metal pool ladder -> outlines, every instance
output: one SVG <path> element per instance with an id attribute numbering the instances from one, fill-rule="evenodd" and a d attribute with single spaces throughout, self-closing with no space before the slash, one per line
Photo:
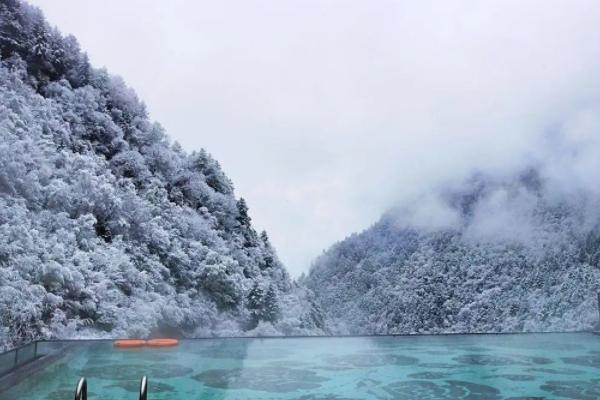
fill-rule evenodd
<path id="1" fill-rule="evenodd" d="M 78 382 L 76 387 L 75 396 L 75 400 L 87 400 L 87 382 L 85 378 L 81 377 Z"/>
<path id="2" fill-rule="evenodd" d="M 87 400 L 87 382 L 85 377 L 81 377 L 78 382 L 76 388 L 74 400 Z M 147 400 L 147 385 L 148 381 L 146 376 L 143 376 L 140 381 L 139 400 Z"/>

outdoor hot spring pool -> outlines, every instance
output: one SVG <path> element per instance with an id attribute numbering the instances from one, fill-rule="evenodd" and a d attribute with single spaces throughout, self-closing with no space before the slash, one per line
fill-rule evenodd
<path id="1" fill-rule="evenodd" d="M 69 342 L 40 342 L 37 349 L 51 354 L 52 362 L 38 372 L 31 372 L 31 365 L 43 361 L 44 356 L 16 370 L 12 375 L 24 374 L 21 381 L 0 393 L 1 400 L 72 400 L 76 383 L 80 376 L 87 377 L 89 400 L 114 400 L 137 399 L 141 375 L 148 375 L 148 399 L 165 400 L 261 400 L 265 399 L 334 400 L 466 399 L 470 400 L 519 399 L 600 399 L 600 336 L 589 333 L 553 334 L 475 335 L 319 338 L 213 339 L 183 340 L 177 347 L 165 348 L 115 349 L 110 341 Z"/>

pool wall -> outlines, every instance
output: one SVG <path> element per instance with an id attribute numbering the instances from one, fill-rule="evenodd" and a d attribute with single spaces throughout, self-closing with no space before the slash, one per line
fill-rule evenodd
<path id="1" fill-rule="evenodd" d="M 65 342 L 38 340 L 0 354 L 0 392 L 1 392 L 17 384 L 27 377 L 51 364 L 65 355 L 69 345 Z"/>

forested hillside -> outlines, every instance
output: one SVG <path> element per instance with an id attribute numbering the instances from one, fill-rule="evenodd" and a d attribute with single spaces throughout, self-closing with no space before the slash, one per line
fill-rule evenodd
<path id="1" fill-rule="evenodd" d="M 545 168 L 526 168 L 520 172 L 499 177 L 479 173 L 463 184 L 438 190 L 436 194 L 422 199 L 413 205 L 390 211 L 375 225 L 338 243 L 318 258 L 304 281 L 315 293 L 333 329 L 339 333 L 363 333 L 367 334 L 465 332 L 551 331 L 589 329 L 598 321 L 596 294 L 600 289 L 600 197 L 594 188 L 574 190 L 570 182 L 554 180 Z"/>
<path id="2" fill-rule="evenodd" d="M 151 121 L 142 102 L 121 79 L 91 65 L 75 39 L 50 27 L 39 10 L 19 0 L 0 0 L 0 349 L 39 338 L 56 338 L 172 335 L 193 336 L 232 335 L 365 334 L 586 330 L 598 321 L 596 297 L 600 287 L 600 178 L 595 177 L 600 161 L 600 136 L 595 132 L 573 148 L 555 132 L 555 151 L 547 162 L 527 162 L 512 170 L 479 172 L 463 182 L 445 185 L 386 213 L 377 224 L 334 245 L 315 261 L 308 275 L 297 284 L 290 279 L 265 233 L 254 230 L 246 202 L 235 195 L 232 183 L 206 150 L 187 152 L 170 140 L 159 124 Z"/>
<path id="3" fill-rule="evenodd" d="M 187 153 L 170 141 L 161 127 L 150 121 L 144 106 L 122 80 L 102 70 L 92 68 L 74 37 L 65 37 L 47 24 L 39 10 L 17 0 L 0 0 L 0 348 L 37 338 L 95 336 L 146 336 L 159 333 L 174 333 L 188 335 L 318 333 L 323 323 L 307 292 L 292 283 L 264 232 L 259 234 L 253 228 L 245 201 L 234 196 L 233 186 L 218 164 L 205 150 Z"/>

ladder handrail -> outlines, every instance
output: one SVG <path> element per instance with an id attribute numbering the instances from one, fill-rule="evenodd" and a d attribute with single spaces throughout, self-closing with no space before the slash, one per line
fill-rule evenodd
<path id="1" fill-rule="evenodd" d="M 75 396 L 74 400 L 87 400 L 87 382 L 85 377 L 81 377 L 78 382 L 77 386 L 76 387 Z"/>
<path id="2" fill-rule="evenodd" d="M 144 376 L 141 378 L 140 387 L 139 400 L 147 400 L 147 385 L 148 381 L 146 376 Z"/>
<path id="3" fill-rule="evenodd" d="M 74 400 L 87 400 L 87 381 L 85 377 L 80 377 L 76 387 Z M 139 400 L 147 400 L 147 392 L 148 380 L 145 375 L 141 378 L 140 385 L 139 396 Z"/>

